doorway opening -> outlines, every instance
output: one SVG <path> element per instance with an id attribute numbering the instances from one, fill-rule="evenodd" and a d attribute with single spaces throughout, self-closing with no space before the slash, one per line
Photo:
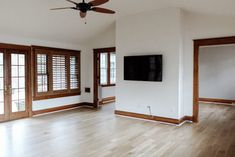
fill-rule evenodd
<path id="1" fill-rule="evenodd" d="M 94 106 L 97 108 L 102 105 L 108 104 L 114 102 L 115 102 L 116 98 L 115 96 L 116 76 L 116 51 L 115 47 L 112 47 L 108 48 L 94 49 L 94 97 L 93 103 L 94 101 Z"/>
<path id="2" fill-rule="evenodd" d="M 224 37 L 220 38 L 202 39 L 194 40 L 194 72 L 193 89 L 193 120 L 194 122 L 198 122 L 199 120 L 199 100 L 200 102 L 199 95 L 199 59 L 199 54 L 200 48 L 207 46 L 229 45 L 234 44 L 235 44 L 235 37 Z M 202 102 L 202 99 L 201 100 Z"/>

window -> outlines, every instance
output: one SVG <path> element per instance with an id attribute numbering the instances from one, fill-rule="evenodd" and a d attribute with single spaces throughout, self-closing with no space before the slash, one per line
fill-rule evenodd
<path id="1" fill-rule="evenodd" d="M 64 90 L 68 89 L 67 88 L 67 71 L 66 60 L 66 56 L 64 55 L 53 55 L 52 58 L 52 63 L 53 79 L 53 91 Z"/>
<path id="2" fill-rule="evenodd" d="M 104 49 L 95 49 L 95 52 L 99 53 L 99 67 L 100 85 L 103 86 L 115 86 L 116 80 L 116 59 L 115 48 L 106 48 Z"/>
<path id="3" fill-rule="evenodd" d="M 79 58 L 76 56 L 70 56 L 70 87 L 71 89 L 75 89 L 79 88 L 79 67 L 77 63 L 78 63 Z"/>
<path id="4" fill-rule="evenodd" d="M 33 46 L 34 56 L 34 64 L 35 68 L 34 77 L 34 100 L 38 100 L 52 98 L 68 96 L 75 95 L 80 95 L 80 52 L 78 51 L 67 50 L 52 48 L 47 48 L 43 47 Z"/>
<path id="5" fill-rule="evenodd" d="M 102 85 L 106 85 L 108 82 L 108 53 L 101 53 L 100 56 L 100 84 Z"/>
<path id="6" fill-rule="evenodd" d="M 48 68 L 47 70 L 48 64 L 47 66 L 48 62 L 47 55 L 45 54 L 37 54 L 37 86 L 38 84 L 37 92 L 47 92 L 48 90 Z"/>
<path id="7" fill-rule="evenodd" d="M 114 53 L 110 53 L 110 82 L 111 84 L 115 84 L 116 82 L 116 54 Z"/>

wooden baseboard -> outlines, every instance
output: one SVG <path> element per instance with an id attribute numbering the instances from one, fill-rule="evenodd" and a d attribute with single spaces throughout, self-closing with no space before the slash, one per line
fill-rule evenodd
<path id="1" fill-rule="evenodd" d="M 98 103 L 101 105 L 102 105 L 115 102 L 116 98 L 114 95 L 113 97 L 110 97 L 104 98 Z"/>
<path id="2" fill-rule="evenodd" d="M 206 102 L 219 103 L 231 104 L 235 103 L 235 100 L 231 100 L 221 99 L 207 98 L 199 98 L 199 102 Z"/>
<path id="3" fill-rule="evenodd" d="M 115 110 L 115 114 L 118 115 L 130 117 L 144 119 L 148 120 L 157 121 L 168 123 L 177 124 L 177 125 L 182 123 L 183 122 L 187 120 L 192 121 L 192 117 L 188 116 L 186 116 L 180 119 L 175 119 L 163 117 L 153 116 L 142 114 L 129 112 L 123 111 Z"/>
<path id="4" fill-rule="evenodd" d="M 80 103 L 83 107 L 87 106 L 90 107 L 94 107 L 93 103 L 83 102 L 84 103 Z"/>
<path id="5" fill-rule="evenodd" d="M 183 123 L 185 121 L 192 121 L 193 123 L 193 117 L 191 116 L 185 116 L 180 119 L 180 123 Z"/>
<path id="6" fill-rule="evenodd" d="M 84 102 L 85 103 L 81 103 L 69 105 L 57 107 L 46 109 L 35 111 L 33 111 L 33 115 L 37 115 L 53 112 L 60 111 L 74 108 L 81 107 L 89 106 L 93 107 L 93 104 L 92 103 L 88 103 Z"/>

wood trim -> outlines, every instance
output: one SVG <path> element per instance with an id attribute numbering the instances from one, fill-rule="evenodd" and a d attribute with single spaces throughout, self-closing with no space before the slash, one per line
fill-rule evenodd
<path id="1" fill-rule="evenodd" d="M 60 93 L 53 95 L 43 95 L 41 96 L 37 95 L 39 96 L 35 96 L 34 95 L 33 100 L 38 100 L 51 99 L 64 97 L 75 96 L 80 96 L 81 94 L 81 92 L 76 92 L 74 93 Z"/>
<path id="2" fill-rule="evenodd" d="M 200 39 L 196 39 L 194 40 L 195 44 L 196 45 L 201 46 L 205 46 L 218 45 L 233 44 L 235 44 L 235 36 L 230 36 L 232 37 L 224 37 L 214 38 Z"/>
<path id="3" fill-rule="evenodd" d="M 82 103 L 83 107 L 88 107 L 86 106 L 90 107 L 93 107 L 95 105 L 93 103 L 85 102 Z"/>
<path id="4" fill-rule="evenodd" d="M 60 48 L 50 47 L 40 46 L 32 45 L 32 47 L 31 45 L 32 49 L 40 49 L 52 51 L 58 51 L 62 52 L 62 53 L 66 51 L 67 52 L 71 52 L 73 53 L 76 52 L 74 53 L 81 52 L 80 50 L 76 50 L 66 49 Z"/>
<path id="5" fill-rule="evenodd" d="M 32 117 L 32 101 L 33 97 L 32 95 L 33 87 L 31 86 L 32 84 L 31 69 L 33 69 L 32 66 L 31 57 L 32 55 L 31 50 L 31 46 L 30 49 L 27 54 L 27 61 L 26 65 L 27 63 L 26 67 L 27 65 L 27 70 L 26 74 L 28 82 L 27 90 L 28 98 L 27 97 L 28 101 L 27 99 L 28 103 L 28 116 L 31 117 Z"/>
<path id="6" fill-rule="evenodd" d="M 38 115 L 48 113 L 59 111 L 68 110 L 66 109 L 71 109 L 79 107 L 94 106 L 90 103 L 84 102 L 85 103 L 81 103 L 69 105 L 57 107 L 46 109 L 35 111 L 33 111 L 33 115 Z"/>
<path id="7" fill-rule="evenodd" d="M 113 96 L 111 97 L 107 97 L 102 99 L 99 104 L 103 105 L 106 104 L 110 103 L 115 102 L 116 98 L 117 97 Z"/>
<path id="8" fill-rule="evenodd" d="M 98 67 L 99 62 L 98 64 L 99 60 L 99 53 L 96 51 L 94 51 L 93 56 L 93 102 L 94 108 L 98 108 L 99 104 L 98 92 L 99 78 L 98 70 L 99 66 Z"/>
<path id="9" fill-rule="evenodd" d="M 98 48 L 94 49 L 93 48 L 94 52 L 99 53 L 103 53 L 112 52 L 116 52 L 116 48 L 114 47 L 108 47 L 106 48 Z"/>
<path id="10" fill-rule="evenodd" d="M 107 60 L 108 67 L 107 68 L 107 78 L 108 76 L 107 81 L 108 81 L 107 85 L 108 85 L 112 84 L 110 82 L 110 72 L 111 74 L 110 69 L 110 65 L 111 67 L 110 62 L 110 52 L 108 52 L 107 55 L 108 59 Z"/>
<path id="11" fill-rule="evenodd" d="M 25 51 L 30 52 L 31 48 L 30 46 L 20 45 L 10 44 L 4 43 L 0 43 L 0 49 L 4 49 L 15 50 Z"/>
<path id="12" fill-rule="evenodd" d="M 191 116 L 185 116 L 180 119 L 180 123 L 182 123 L 186 121 L 193 121 L 193 117 Z"/>
<path id="13" fill-rule="evenodd" d="M 194 58 L 193 83 L 193 122 L 198 122 L 199 108 L 199 48 L 202 46 L 220 45 L 233 44 L 235 44 L 235 36 L 231 36 L 231 37 L 211 38 L 207 39 L 198 39 L 194 40 Z"/>
<path id="14" fill-rule="evenodd" d="M 199 94 L 199 73 L 198 75 L 199 71 L 199 46 L 196 44 L 194 44 L 194 61 L 193 76 L 194 74 L 193 81 L 193 120 L 194 122 L 198 122 L 199 106 L 198 102 Z"/>
<path id="15" fill-rule="evenodd" d="M 33 99 L 34 85 L 34 68 L 31 68 L 30 70 L 31 74 L 30 72 L 30 77 L 31 83 L 30 81 L 31 89 L 30 87 L 31 91 L 31 94 L 30 92 L 31 97 L 30 102 L 31 100 L 31 104 L 29 113 L 29 117 L 32 117 L 33 115 L 33 110 L 32 105 Z M 31 51 L 30 56 L 30 63 L 31 67 L 34 67 L 35 62 L 34 64 L 34 59 L 33 50 L 31 46 L 31 50 L 30 53 Z"/>
<path id="16" fill-rule="evenodd" d="M 101 85 L 101 87 L 112 87 L 117 85 L 115 84 L 111 84 L 107 85 Z"/>
<path id="17" fill-rule="evenodd" d="M 206 102 L 219 103 L 231 104 L 235 103 L 235 100 L 220 99 L 210 98 L 199 98 L 199 101 L 202 102 Z"/>
<path id="18" fill-rule="evenodd" d="M 186 116 L 180 119 L 175 119 L 163 117 L 153 116 L 142 114 L 129 112 L 123 111 L 115 110 L 115 114 L 118 115 L 130 117 L 149 120 L 156 121 L 158 121 L 168 123 L 176 124 L 178 125 L 187 120 L 190 120 L 191 122 L 192 118 L 193 117 Z"/>

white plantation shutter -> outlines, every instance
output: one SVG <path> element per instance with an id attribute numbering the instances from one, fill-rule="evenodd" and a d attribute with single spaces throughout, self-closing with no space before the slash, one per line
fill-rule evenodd
<path id="1" fill-rule="evenodd" d="M 64 55 L 53 55 L 52 58 L 52 65 L 53 81 L 53 91 L 64 90 L 68 89 L 67 88 L 68 83 L 67 80 L 67 71 L 66 60 L 66 56 Z"/>
<path id="2" fill-rule="evenodd" d="M 70 89 L 75 89 L 79 88 L 79 68 L 78 61 L 78 57 L 74 56 L 70 56 Z"/>

